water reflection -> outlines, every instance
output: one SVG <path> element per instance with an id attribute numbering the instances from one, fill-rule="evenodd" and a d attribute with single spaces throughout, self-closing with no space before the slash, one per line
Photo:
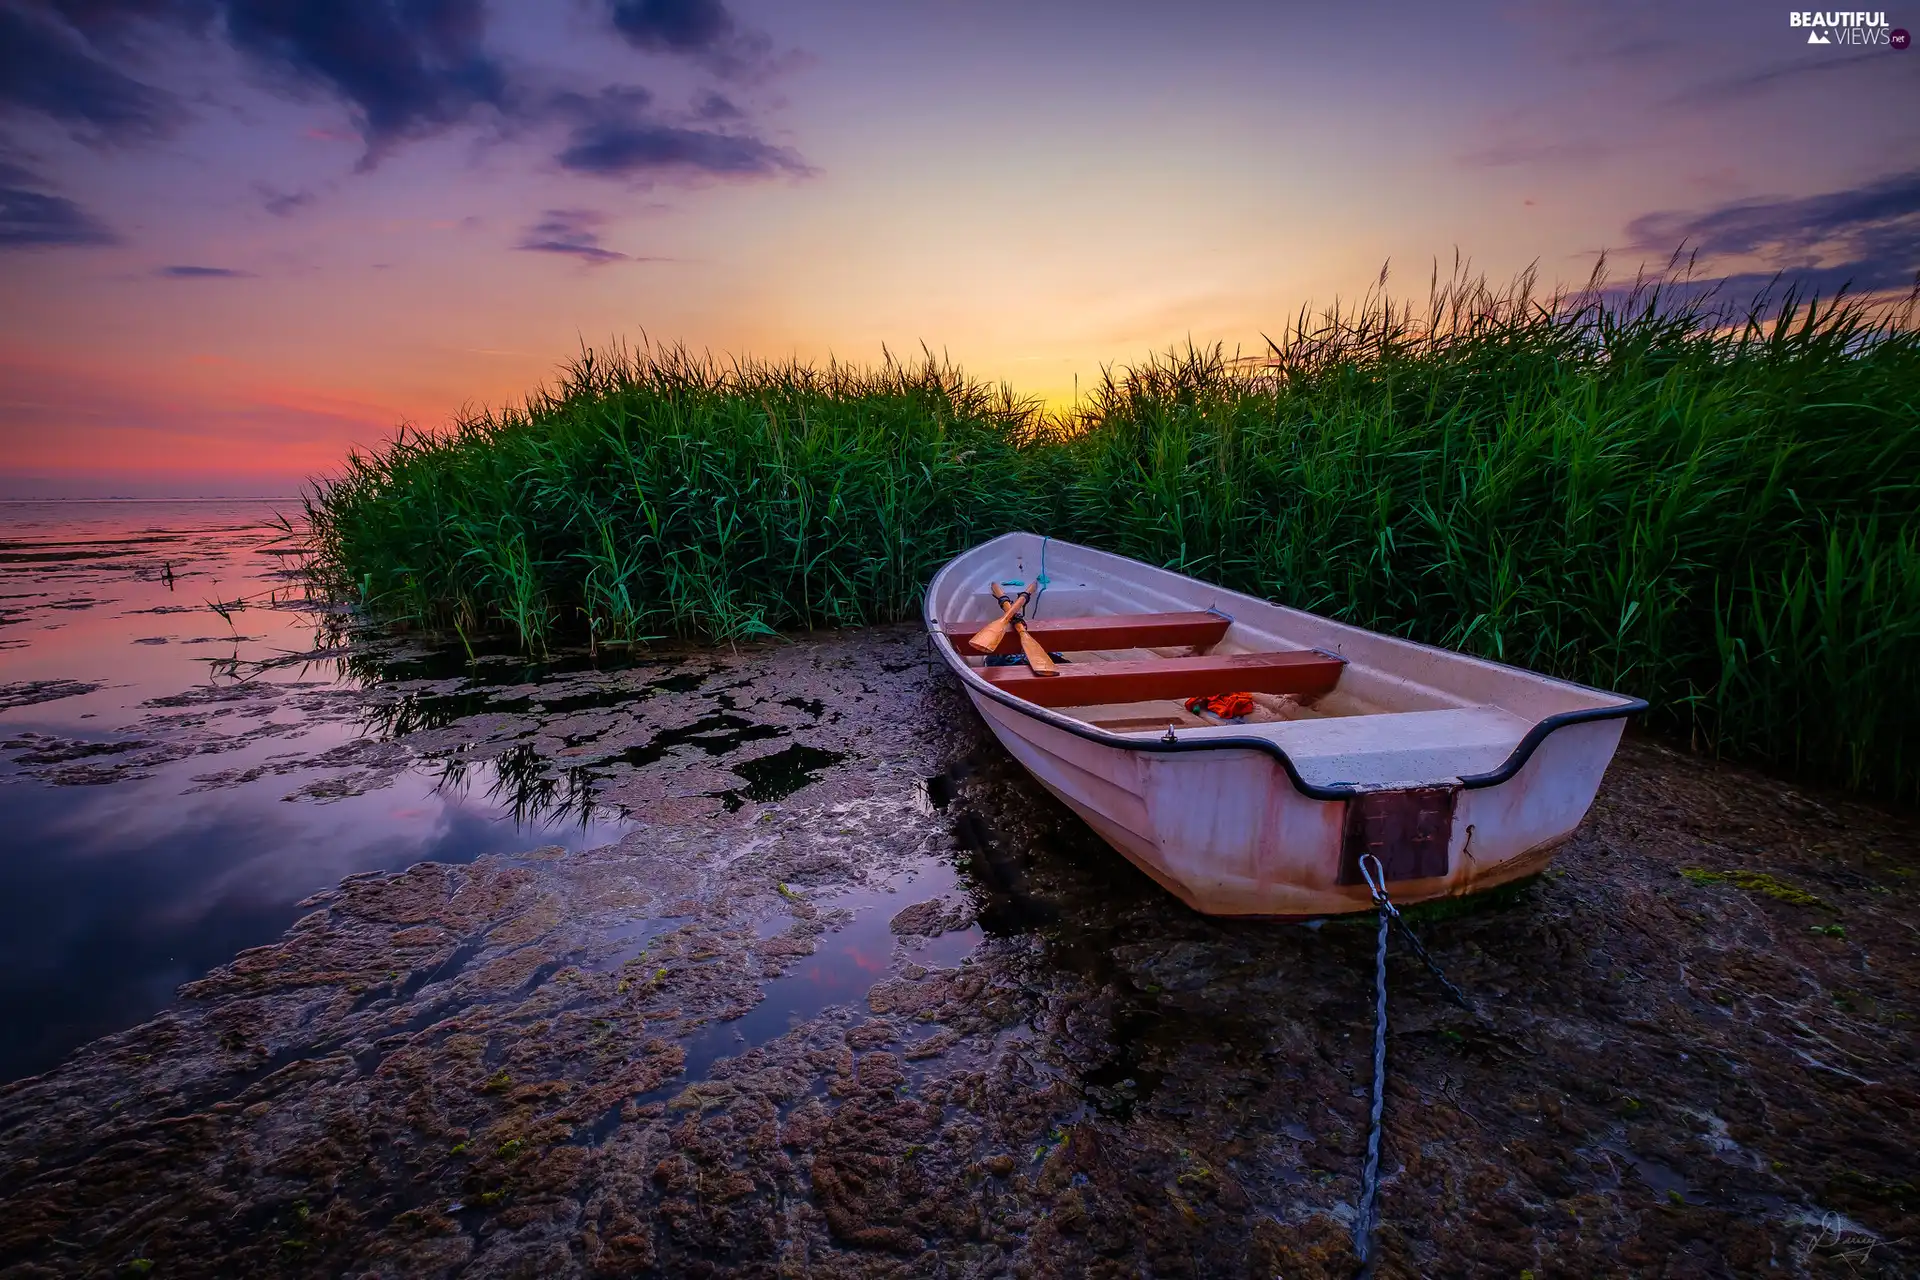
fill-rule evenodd
<path id="1" fill-rule="evenodd" d="M 580 663 L 537 668 L 499 654 L 448 654 L 363 645 L 350 616 L 310 600 L 291 565 L 300 553 L 270 503 L 120 503 L 0 503 L 0 805 L 0 1026 L 0 1080 L 45 1069 L 82 1041 L 140 1021 L 167 1004 L 176 985 L 279 935 L 301 912 L 299 901 L 351 874 L 558 843 L 578 847 L 614 840 L 627 824 L 593 805 L 593 780 L 584 770 L 549 770 L 530 742 L 483 761 L 453 749 L 422 759 L 389 743 L 427 726 L 449 727 L 493 695 L 482 685 L 444 705 L 433 696 L 403 697 L 368 714 L 365 690 L 401 679 L 529 683 Z"/>
<path id="2" fill-rule="evenodd" d="M 163 774 L 150 780 L 82 788 L 20 784 L 7 789 L 8 822 L 0 828 L 0 1014 L 11 1033 L 0 1042 L 0 1079 L 48 1068 L 76 1044 L 149 1017 L 168 1002 L 175 987 L 248 948 L 275 939 L 300 913 L 299 900 L 356 872 L 401 868 L 423 860 L 463 863 L 492 850 L 553 843 L 581 846 L 606 840 L 593 826 L 513 825 L 483 804 L 454 802 L 424 779 L 405 778 L 388 789 L 320 807 L 285 803 L 273 783 L 181 797 L 177 778 Z"/>
<path id="3" fill-rule="evenodd" d="M 440 788 L 462 794 L 471 788 L 476 772 L 486 776 L 481 786 L 486 799 L 506 809 L 516 824 L 525 826 L 590 825 L 609 816 L 596 800 L 596 775 L 583 765 L 553 771 L 531 742 L 513 746 L 491 762 L 472 762 L 458 753 L 431 759 L 431 767 L 437 770 Z"/>

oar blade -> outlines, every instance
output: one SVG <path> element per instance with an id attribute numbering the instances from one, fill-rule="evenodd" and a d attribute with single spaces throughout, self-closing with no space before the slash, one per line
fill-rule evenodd
<path id="1" fill-rule="evenodd" d="M 1060 673 L 1044 648 L 1030 633 L 1024 625 L 1016 623 L 1016 628 L 1022 650 L 1029 666 L 1037 677 L 1056 676 Z"/>

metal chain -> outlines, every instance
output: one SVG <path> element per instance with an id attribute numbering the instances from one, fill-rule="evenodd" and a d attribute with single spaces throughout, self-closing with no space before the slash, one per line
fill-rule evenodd
<path id="1" fill-rule="evenodd" d="M 1362 1276 L 1370 1275 L 1373 1263 L 1371 1234 L 1376 1224 L 1384 1102 L 1387 1016 L 1387 954 L 1390 923 L 1398 927 L 1403 937 L 1451 998 L 1483 1024 L 1492 1024 L 1445 975 L 1406 923 L 1388 895 L 1384 867 L 1372 853 L 1359 857 L 1359 867 L 1379 911 L 1375 983 L 1376 1010 L 1370 1124 L 1361 1195 L 1353 1230 L 1353 1245 Z"/>
<path id="2" fill-rule="evenodd" d="M 1382 899 L 1383 912 L 1389 914 L 1404 938 L 1429 971 L 1456 1004 L 1484 1022 L 1486 1017 L 1469 1000 L 1459 988 L 1449 980 L 1391 902 Z"/>
<path id="3" fill-rule="evenodd" d="M 1390 905 L 1383 902 L 1379 917 L 1375 980 L 1376 1012 L 1373 1051 L 1373 1073 L 1370 1124 L 1366 1158 L 1362 1179 L 1362 1194 L 1354 1225 L 1353 1246 L 1364 1276 L 1370 1269 L 1370 1249 L 1378 1187 L 1384 1099 L 1387 1017 L 1387 992 L 1386 969 Z"/>

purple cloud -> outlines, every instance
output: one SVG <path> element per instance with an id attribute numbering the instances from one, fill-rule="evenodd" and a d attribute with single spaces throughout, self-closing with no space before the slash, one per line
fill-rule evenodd
<path id="1" fill-rule="evenodd" d="M 701 63 L 716 74 L 731 77 L 747 74 L 764 66 L 772 43 L 764 34 L 741 28 L 720 0 L 609 0 L 609 13 L 615 30 L 630 44 L 641 50 L 685 56 Z"/>
<path id="2" fill-rule="evenodd" d="M 601 176 L 628 177 L 673 170 L 739 177 L 770 176 L 782 173 L 804 175 L 811 171 L 798 154 L 745 133 L 726 132 L 670 125 L 645 114 L 651 96 L 641 89 L 614 87 L 590 99 L 576 94 L 563 95 L 555 105 L 576 122 L 557 158 L 564 169 Z"/>
<path id="3" fill-rule="evenodd" d="M 36 176 L 15 165 L 0 161 L 0 250 L 74 246 L 94 246 L 118 243 L 118 236 L 70 199 L 35 189 L 43 185 Z"/>
<path id="4" fill-rule="evenodd" d="M 0 109 L 37 112 L 63 123 L 88 142 L 113 143 L 152 139 L 165 134 L 181 115 L 172 98 L 113 67 L 97 54 L 86 39 L 52 15 L 0 5 Z"/>
<path id="5" fill-rule="evenodd" d="M 615 262 L 633 260 L 628 255 L 606 248 L 601 244 L 598 228 L 606 222 L 606 216 L 593 210 L 575 209 L 546 210 L 542 220 L 528 227 L 516 249 L 569 256 L 589 265 L 602 266 Z"/>
<path id="6" fill-rule="evenodd" d="M 1704 256 L 1759 256 L 1780 269 L 1831 288 L 1846 280 L 1863 291 L 1907 287 L 1920 271 L 1920 170 L 1913 170 L 1852 189 L 1799 198 L 1738 201 L 1701 212 L 1655 212 L 1635 219 L 1626 230 L 1637 248 L 1665 251 L 1684 243 Z M 1845 258 L 1837 265 L 1814 267 L 1816 258 Z"/>

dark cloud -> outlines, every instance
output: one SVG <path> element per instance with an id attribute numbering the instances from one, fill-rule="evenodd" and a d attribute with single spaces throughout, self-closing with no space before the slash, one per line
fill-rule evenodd
<path id="1" fill-rule="evenodd" d="M 1814 294 L 1829 299 L 1844 290 L 1850 295 L 1877 294 L 1920 288 L 1920 273 L 1885 277 L 1877 284 L 1864 283 L 1872 273 L 1869 264 L 1850 262 L 1830 267 L 1787 270 L 1775 272 L 1746 272 L 1700 280 L 1669 281 L 1660 287 L 1665 304 L 1703 303 L 1713 310 L 1742 314 L 1759 303 L 1762 315 L 1772 314 L 1790 289 L 1802 300 Z"/>
<path id="2" fill-rule="evenodd" d="M 699 61 L 718 74 L 730 76 L 742 74 L 764 63 L 771 46 L 765 34 L 741 29 L 720 0 L 608 0 L 612 24 L 627 42 L 642 50 L 686 56 Z"/>
<path id="3" fill-rule="evenodd" d="M 623 125 L 596 125 L 578 129 L 557 158 L 566 169 L 601 175 L 625 176 L 657 170 L 684 169 L 722 175 L 764 175 L 782 171 L 799 172 L 805 168 L 790 152 L 749 136 L 731 135 L 658 124 L 638 123 Z"/>
<path id="4" fill-rule="evenodd" d="M 607 219 L 596 211 L 556 209 L 546 211 L 542 220 L 527 229 L 521 242 L 514 247 L 520 250 L 565 255 L 595 266 L 630 260 L 629 256 L 606 248 L 601 244 L 598 229 Z"/>
<path id="5" fill-rule="evenodd" d="M 565 94 L 555 105 L 576 122 L 556 159 L 566 169 L 603 176 L 628 177 L 675 170 L 723 176 L 767 176 L 779 173 L 805 174 L 809 169 L 795 153 L 747 134 L 684 128 L 647 118 L 643 113 L 650 96 L 638 89 L 610 89 L 594 98 Z"/>
<path id="6" fill-rule="evenodd" d="M 277 217 L 287 217 L 314 202 L 318 198 L 313 191 L 306 189 L 290 192 L 282 191 L 266 183 L 256 183 L 254 189 L 266 211 Z"/>
<path id="7" fill-rule="evenodd" d="M 1728 289 L 1742 288 L 1772 280 L 1776 271 L 1788 282 L 1830 293 L 1844 283 L 1864 292 L 1911 287 L 1920 273 L 1920 169 L 1852 189 L 1799 198 L 1740 201 L 1702 212 L 1658 212 L 1635 219 L 1627 228 L 1636 248 L 1665 252 L 1683 244 L 1704 259 L 1731 256 L 1761 258 L 1770 270 L 1724 277 Z"/>
<path id="8" fill-rule="evenodd" d="M 648 113 L 652 98 L 643 88 L 615 86 L 595 96 L 541 93 L 514 76 L 489 52 L 487 0 L 0 0 L 0 112 L 25 109 L 53 117 L 87 140 L 128 140 L 162 134 L 183 114 L 173 98 L 127 71 L 179 45 L 163 38 L 175 32 L 224 42 L 287 89 L 317 91 L 346 105 L 367 148 L 367 165 L 399 142 L 486 118 L 521 128 L 563 125 L 568 131 L 558 155 L 561 166 L 582 173 L 622 176 L 669 171 L 745 176 L 807 171 L 796 154 L 755 137 L 738 105 L 711 91 L 696 100 L 692 119 L 675 125 Z M 765 37 L 742 30 L 719 0 L 609 0 L 611 20 L 634 46 L 694 60 L 722 74 L 764 64 Z M 311 193 L 260 189 L 263 207 L 283 217 L 309 202 Z"/>
<path id="9" fill-rule="evenodd" d="M 1739 201 L 1700 213 L 1660 212 L 1634 219 L 1627 231 L 1639 248 L 1670 247 L 1684 242 L 1703 255 L 1758 255 L 1772 258 L 1784 266 L 1798 266 L 1813 256 L 1832 257 L 1834 249 L 1849 253 L 1859 264 L 1872 264 L 1876 282 L 1860 281 L 1861 288 L 1883 287 L 1888 272 L 1904 277 L 1920 266 L 1920 170 L 1890 176 L 1854 189 L 1800 198 Z"/>
<path id="10" fill-rule="evenodd" d="M 1739 201 L 1702 213 L 1661 212 L 1643 216 L 1629 225 L 1629 231 L 1640 244 L 1684 238 L 1706 253 L 1752 253 L 1774 243 L 1792 248 L 1809 248 L 1843 234 L 1897 223 L 1920 216 L 1920 170 L 1888 177 L 1859 188 L 1801 198 Z"/>
<path id="11" fill-rule="evenodd" d="M 631 43 L 641 48 L 687 54 L 702 51 L 733 37 L 736 25 L 720 0 L 611 0 L 610 11 L 614 26 Z"/>
<path id="12" fill-rule="evenodd" d="M 94 36 L 119 34 L 129 20 L 148 20 L 182 24 L 203 24 L 211 20 L 216 8 L 216 0 L 46 0 L 45 7 L 57 13 L 73 27 Z"/>
<path id="13" fill-rule="evenodd" d="M 479 0 L 227 0 L 225 26 L 234 46 L 255 58 L 332 91 L 352 108 L 360 133 L 374 151 L 402 138 L 428 133 L 465 120 L 481 109 L 507 106 L 508 84 L 504 71 L 482 48 L 487 18 Z"/>
<path id="14" fill-rule="evenodd" d="M 399 139 L 433 132 L 510 104 L 509 77 L 483 47 L 488 19 L 481 0 L 50 0 L 30 9 L 0 6 L 0 104 L 39 110 L 107 137 L 160 132 L 179 114 L 171 98 L 127 74 L 119 65 L 149 57 L 155 30 L 163 25 L 193 34 L 223 36 L 236 50 L 288 87 L 318 87 L 347 105 L 372 155 Z"/>
<path id="15" fill-rule="evenodd" d="M 222 279 L 251 278 L 251 273 L 235 269 L 198 265 L 169 265 L 154 269 L 154 274 L 159 277 L 178 279 Z"/>
<path id="16" fill-rule="evenodd" d="M 720 93 L 710 91 L 702 95 L 695 105 L 695 112 L 700 118 L 711 121 L 743 119 L 745 113 L 729 99 Z"/>
<path id="17" fill-rule="evenodd" d="M 0 161 L 0 249 L 17 249 L 38 247 L 102 245 L 116 243 L 119 237 L 71 200 L 36 189 L 41 185 L 33 175 L 14 165 Z"/>
<path id="18" fill-rule="evenodd" d="M 0 5 L 0 107 L 41 112 L 72 127 L 83 136 L 95 141 L 128 141 L 160 136 L 176 121 L 179 111 L 169 96 L 109 65 L 77 32 L 47 14 Z"/>

